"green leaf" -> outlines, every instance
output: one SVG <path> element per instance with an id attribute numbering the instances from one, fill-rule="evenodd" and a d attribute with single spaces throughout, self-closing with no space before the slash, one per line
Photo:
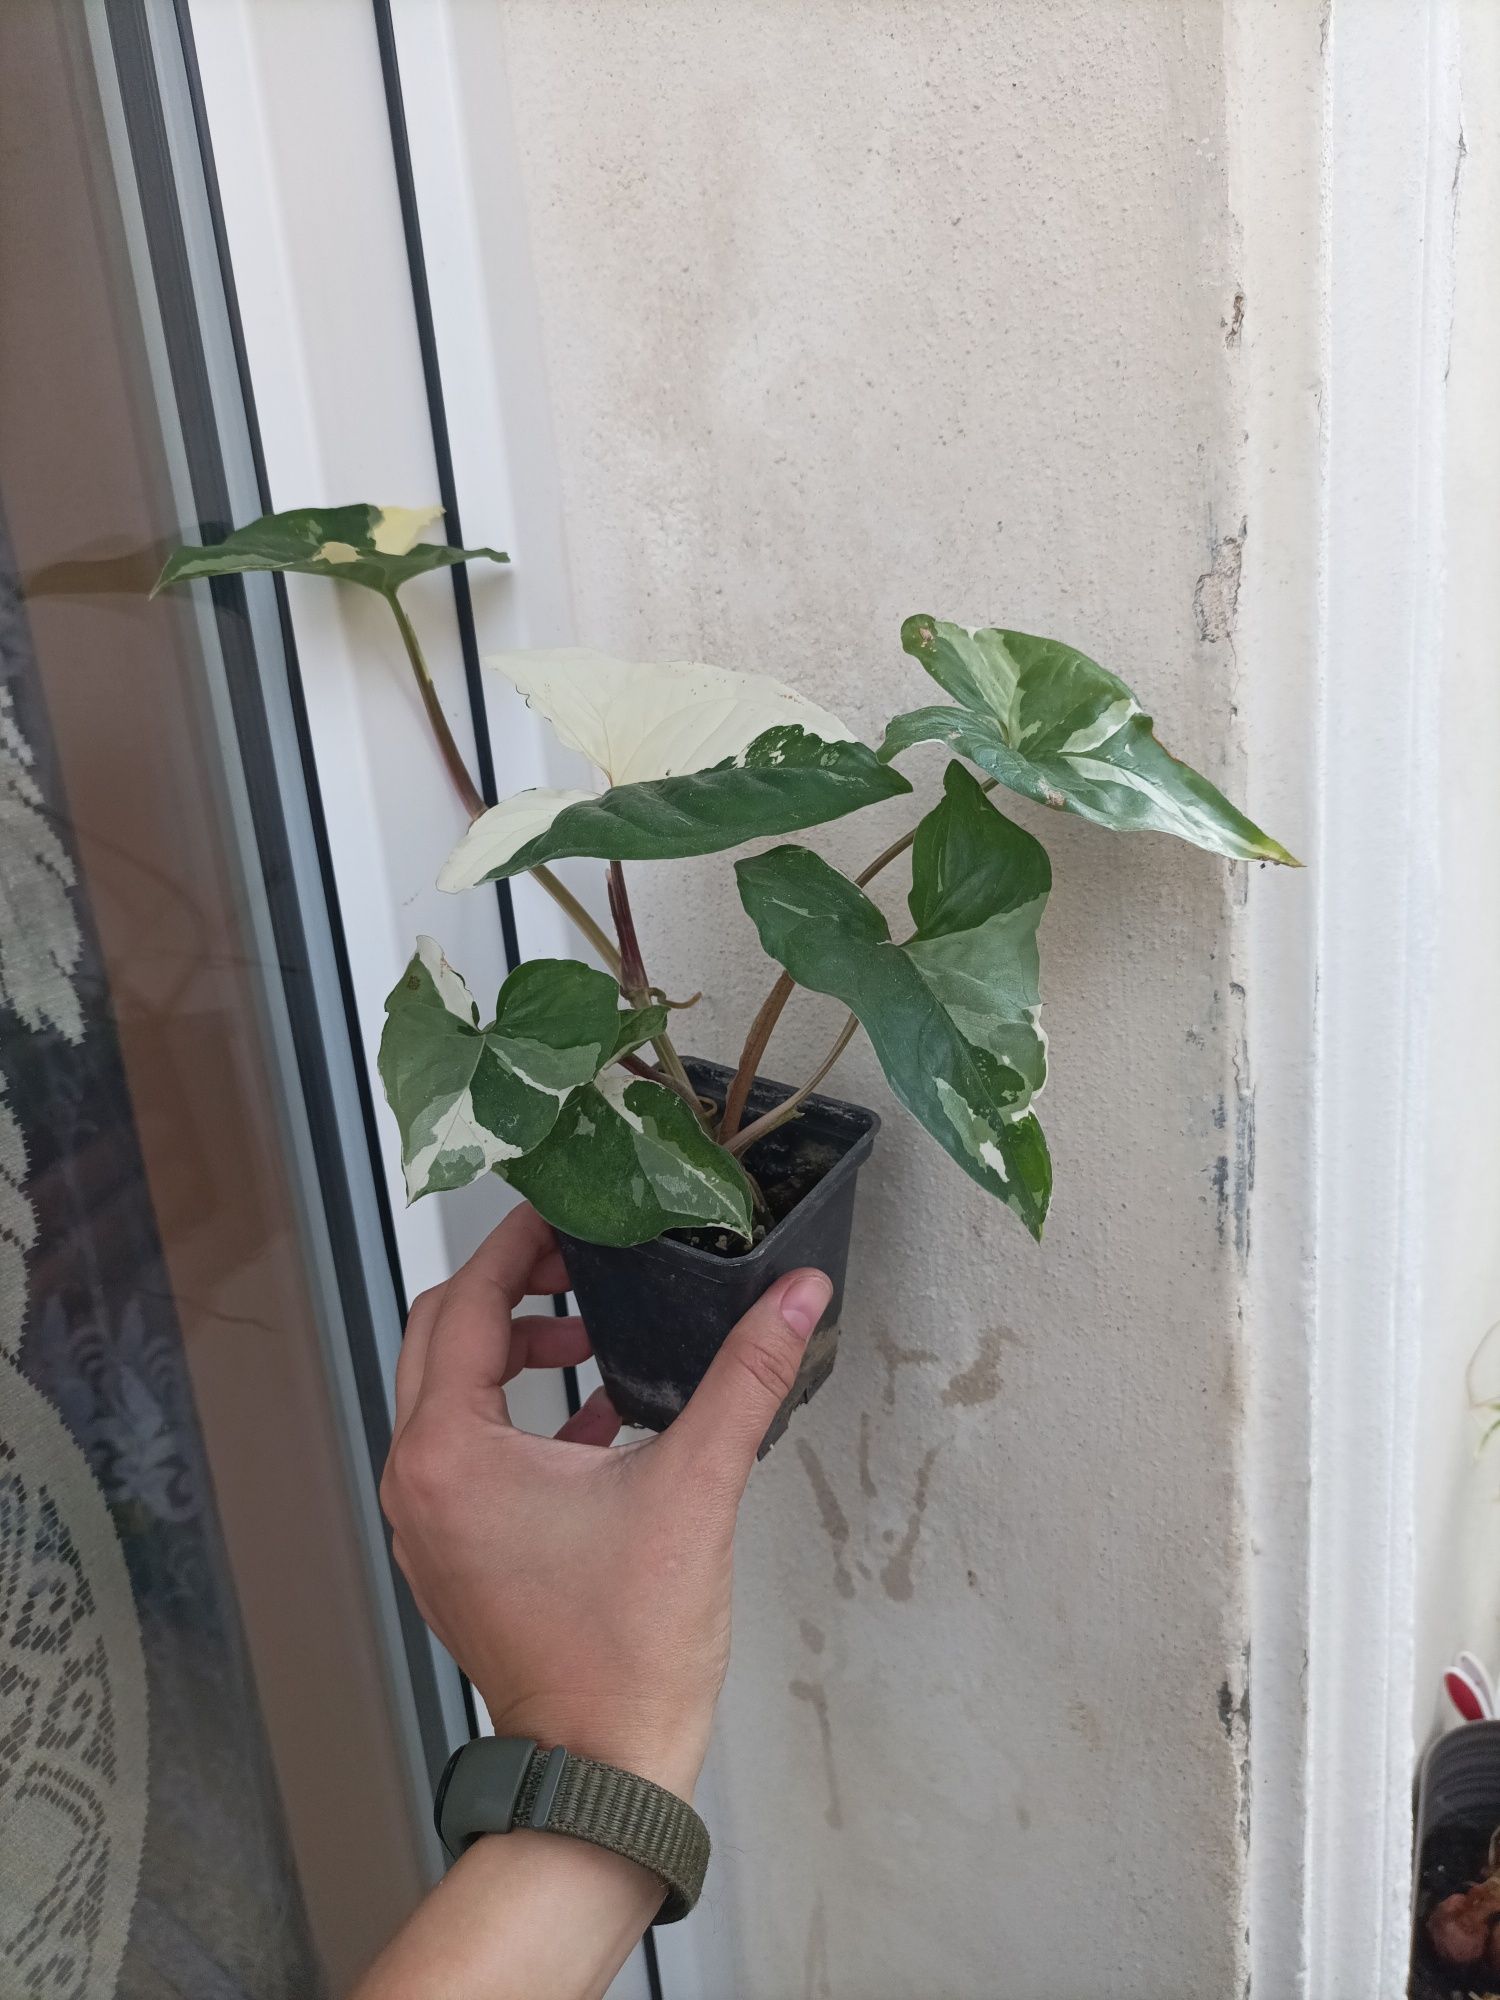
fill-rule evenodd
<path id="1" fill-rule="evenodd" d="M 860 742 L 822 740 L 797 725 L 778 725 L 752 741 L 742 753 L 710 769 L 615 786 L 601 794 L 534 791 L 520 793 L 476 818 L 437 878 L 441 888 L 453 891 L 509 877 L 542 863 L 577 856 L 623 861 L 686 857 L 720 852 L 749 840 L 822 824 L 882 799 L 910 792 L 910 784 Z"/>
<path id="2" fill-rule="evenodd" d="M 992 806 L 971 776 L 954 764 L 947 774 L 944 800 L 923 820 L 914 849 L 910 905 L 918 930 L 903 946 L 893 942 L 884 916 L 862 891 L 806 849 L 788 845 L 736 864 L 741 897 L 766 949 L 799 983 L 842 1000 L 864 1025 L 894 1093 L 969 1175 L 1012 1208 L 1039 1238 L 1050 1198 L 1051 1167 L 1042 1130 L 1028 1106 L 1045 1079 L 1045 1043 L 1038 1025 L 1038 967 L 1035 931 L 1050 885 L 1050 869 L 1041 846 Z"/>
<path id="3" fill-rule="evenodd" d="M 1285 848 L 1237 810 L 1211 783 L 1164 749 L 1127 685 L 1085 656 L 1060 642 L 995 628 L 973 631 L 920 614 L 904 622 L 902 644 L 960 706 L 922 708 L 892 720 L 879 754 L 886 762 L 918 742 L 938 741 L 966 756 L 1013 791 L 1116 830 L 1159 830 L 1226 857 L 1300 865 Z"/>
<path id="4" fill-rule="evenodd" d="M 546 1141 L 527 1155 L 499 1169 L 552 1225 L 589 1242 L 620 1246 L 644 1242 L 677 1227 L 720 1226 L 750 1240 L 752 1195 L 746 1175 L 735 1158 L 709 1138 L 683 1099 L 661 1084 L 612 1072 L 570 1096 Z"/>
<path id="5" fill-rule="evenodd" d="M 1043 845 L 994 807 L 977 781 L 956 762 L 945 773 L 944 798 L 919 824 L 913 850 L 909 907 L 917 929 L 903 947 L 960 1032 L 973 1045 L 987 1050 L 1025 1080 L 1027 1102 L 1042 1089 L 1046 1078 L 1046 1039 L 1040 1027 L 1040 973 L 1037 928 L 1051 888 L 1051 865 Z"/>
<path id="6" fill-rule="evenodd" d="M 537 1147 L 552 1130 L 572 1090 L 591 1081 L 614 1057 L 664 1031 L 667 1011 L 659 1007 L 621 1012 L 618 986 L 608 975 L 572 961 L 531 960 L 510 975 L 501 988 L 494 1022 L 484 1029 L 468 989 L 431 939 L 424 938 L 389 999 L 379 1055 L 380 1076 L 398 1122 L 409 1198 L 462 1186 L 491 1168 L 501 1168 Z"/>
<path id="7" fill-rule="evenodd" d="M 252 571 L 296 571 L 360 585 L 390 596 L 414 576 L 474 559 L 508 562 L 506 554 L 488 547 L 458 548 L 418 541 L 421 531 L 442 519 L 442 509 L 353 505 L 344 507 L 299 509 L 266 515 L 208 547 L 182 547 L 169 558 L 151 594 L 179 581 Z"/>

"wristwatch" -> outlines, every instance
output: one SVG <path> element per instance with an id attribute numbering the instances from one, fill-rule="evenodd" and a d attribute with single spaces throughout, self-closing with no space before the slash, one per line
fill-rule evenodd
<path id="1" fill-rule="evenodd" d="M 453 1861 L 481 1835 L 525 1829 L 562 1834 L 598 1845 L 632 1860 L 660 1878 L 666 1893 L 656 1923 L 676 1922 L 692 1910 L 701 1890 L 712 1845 L 704 1822 L 687 1803 L 647 1779 L 556 1747 L 543 1751 L 534 1740 L 488 1736 L 465 1743 L 450 1757 L 436 1789 L 434 1815 L 439 1839 Z"/>

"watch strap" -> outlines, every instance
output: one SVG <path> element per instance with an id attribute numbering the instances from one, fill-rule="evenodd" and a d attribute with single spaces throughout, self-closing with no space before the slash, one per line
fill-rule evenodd
<path id="1" fill-rule="evenodd" d="M 455 1859 L 482 1834 L 526 1829 L 564 1834 L 616 1852 L 658 1876 L 668 1891 L 656 1923 L 674 1922 L 687 1915 L 698 1900 L 712 1845 L 702 1819 L 687 1803 L 646 1778 L 558 1748 L 543 1750 L 531 1739 L 482 1737 L 460 1747 L 450 1759 L 438 1787 L 434 1818 L 445 1849 Z"/>

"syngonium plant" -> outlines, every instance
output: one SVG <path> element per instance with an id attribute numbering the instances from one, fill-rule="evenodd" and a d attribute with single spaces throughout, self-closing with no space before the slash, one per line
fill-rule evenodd
<path id="1" fill-rule="evenodd" d="M 423 938 L 389 998 L 379 1060 L 412 1200 L 497 1172 L 558 1227 L 586 1241 L 627 1246 L 678 1228 L 715 1228 L 751 1243 L 766 1221 L 743 1156 L 756 1139 L 793 1116 L 862 1026 L 896 1097 L 967 1174 L 1013 1210 L 1039 1239 L 1051 1196 L 1051 1161 L 1034 1105 L 1048 1074 L 1040 1005 L 1037 929 L 1052 882 L 1046 849 L 994 803 L 998 786 L 1117 831 L 1160 831 L 1229 858 L 1296 865 L 1291 855 L 1160 743 L 1130 688 L 1068 644 L 1000 628 L 969 629 L 922 614 L 902 625 L 901 644 L 948 699 L 894 716 L 875 751 L 826 710 L 770 677 L 700 664 L 631 664 L 585 649 L 511 653 L 490 662 L 602 777 L 596 790 L 529 789 L 487 808 L 462 763 L 399 591 L 414 576 L 475 557 L 504 562 L 503 553 L 420 541 L 441 511 L 356 506 L 270 514 L 211 547 L 179 549 L 156 585 L 251 570 L 300 571 L 363 586 L 383 596 L 395 617 L 438 744 L 471 822 L 438 876 L 454 892 L 529 872 L 565 909 L 609 971 L 574 960 L 532 959 L 506 978 L 489 1021 L 432 939 Z M 783 843 L 735 863 L 740 901 L 780 974 L 750 1027 L 723 1106 L 698 1096 L 669 1034 L 670 1001 L 648 978 L 625 884 L 624 863 L 706 855 L 820 825 L 913 789 L 894 760 L 924 742 L 950 749 L 940 800 L 852 881 L 803 844 Z M 827 1058 L 783 1103 L 745 1124 L 745 1102 L 776 1021 L 796 985 L 840 999 L 850 1015 Z M 550 870 L 571 856 L 607 862 L 612 940 Z M 911 931 L 898 941 L 865 886 L 909 849 Z"/>

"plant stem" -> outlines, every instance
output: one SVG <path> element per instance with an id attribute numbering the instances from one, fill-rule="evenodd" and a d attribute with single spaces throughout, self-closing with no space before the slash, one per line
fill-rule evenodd
<path id="1" fill-rule="evenodd" d="M 857 1017 L 851 1012 L 834 1044 L 813 1074 L 780 1104 L 739 1130 L 728 1141 L 721 1141 L 731 1153 L 739 1155 L 758 1140 L 794 1116 L 802 1103 L 832 1069 L 852 1038 L 859 1025 Z"/>
<path id="2" fill-rule="evenodd" d="M 592 945 L 617 980 L 622 976 L 620 955 L 614 943 L 581 903 L 553 872 L 543 864 L 536 864 L 527 872 L 564 912 L 575 926 Z"/>
<path id="3" fill-rule="evenodd" d="M 608 889 L 610 906 L 619 939 L 619 982 L 624 996 L 636 1007 L 651 1005 L 651 986 L 644 964 L 621 861 L 613 860 L 608 864 Z M 668 1085 L 687 1102 L 705 1131 L 712 1132 L 711 1122 L 669 1035 L 665 1031 L 651 1042 Z"/>
<path id="4" fill-rule="evenodd" d="M 621 862 L 613 860 L 608 863 L 608 894 L 610 909 L 619 942 L 620 969 L 619 982 L 625 997 L 638 1007 L 650 1003 L 650 983 L 645 970 Z"/>
<path id="5" fill-rule="evenodd" d="M 726 1099 L 725 1110 L 718 1129 L 719 1142 L 732 1150 L 740 1149 L 733 1145 L 755 1075 L 777 1021 L 796 987 L 788 974 L 781 973 L 751 1025 Z M 856 886 L 863 887 L 914 844 L 918 828 L 914 827 L 882 851 L 855 879 Z M 812 1079 L 796 1093 L 796 1102 L 820 1081 L 852 1036 L 853 1026 L 847 1022 L 836 1046 Z M 989 793 L 999 781 L 990 778 L 982 782 L 981 789 Z M 783 1122 L 780 1115 L 768 1114 L 777 1123 Z M 793 1100 L 777 1110 L 787 1111 Z"/>
<path id="6" fill-rule="evenodd" d="M 719 1142 L 737 1153 L 746 1142 L 739 1130 L 748 1096 L 772 1033 L 797 984 L 785 971 L 778 978 L 751 1024 L 726 1098 L 725 1109 L 718 1130 Z M 765 1114 L 778 1125 L 826 1073 L 846 1045 L 857 1025 L 852 1014 L 832 1052 L 808 1083 L 774 1113 Z M 915 827 L 881 853 L 855 880 L 862 887 L 915 842 Z M 759 1119 L 751 1129 L 757 1134 L 772 1128 Z"/>
<path id="7" fill-rule="evenodd" d="M 795 988 L 795 981 L 783 971 L 773 986 L 751 1024 L 726 1096 L 725 1107 L 718 1129 L 719 1143 L 729 1146 L 738 1132 L 748 1095 L 776 1022 Z"/>
<path id="8" fill-rule="evenodd" d="M 416 632 L 394 591 L 386 596 L 402 638 L 435 739 L 456 792 L 471 823 L 489 808 L 474 783 L 450 729 Z M 539 863 L 528 872 L 593 946 L 617 978 L 620 971 L 620 957 L 608 935 L 552 870 Z"/>
<path id="9" fill-rule="evenodd" d="M 398 625 L 433 733 L 456 791 L 471 822 L 486 810 L 485 801 L 473 782 L 450 728 L 415 631 L 396 594 L 390 591 L 386 598 Z"/>

